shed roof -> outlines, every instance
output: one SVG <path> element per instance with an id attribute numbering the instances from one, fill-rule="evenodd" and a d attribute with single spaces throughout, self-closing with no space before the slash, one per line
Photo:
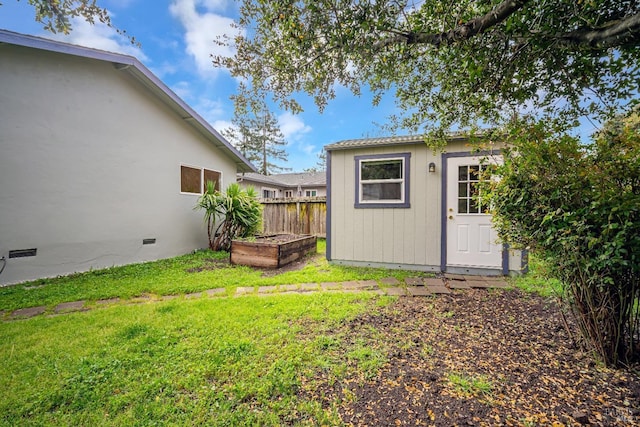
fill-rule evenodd
<path id="1" fill-rule="evenodd" d="M 352 149 L 370 147 L 378 147 L 413 144 L 425 144 L 425 135 L 405 135 L 403 136 L 380 137 L 344 140 L 324 146 L 327 151 Z M 447 136 L 447 140 L 452 141 L 469 139 L 468 138 L 467 134 L 460 132 L 452 132 Z"/>
<path id="2" fill-rule="evenodd" d="M 0 45 L 7 44 L 76 56 L 111 63 L 115 70 L 128 73 L 136 79 L 150 92 L 172 109 L 182 119 L 233 160 L 239 172 L 251 172 L 257 170 L 249 161 L 204 119 L 137 59 L 132 56 L 79 46 L 43 38 L 13 32 L 0 29 Z"/>

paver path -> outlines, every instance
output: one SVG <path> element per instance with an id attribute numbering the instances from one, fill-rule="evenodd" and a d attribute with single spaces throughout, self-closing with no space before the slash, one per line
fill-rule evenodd
<path id="1" fill-rule="evenodd" d="M 238 297 L 252 295 L 264 296 L 295 293 L 303 294 L 323 292 L 374 292 L 382 295 L 397 296 L 428 296 L 451 293 L 455 290 L 461 290 L 473 288 L 506 288 L 511 287 L 504 277 L 486 277 L 478 276 L 446 275 L 441 278 L 433 278 L 411 277 L 405 279 L 404 283 L 393 277 L 383 278 L 379 282 L 374 280 L 292 284 L 271 286 L 237 287 L 233 296 Z M 89 310 L 96 307 L 123 303 L 130 304 L 170 300 L 182 295 L 167 295 L 155 299 L 148 295 L 143 295 L 127 300 L 114 298 L 96 301 L 93 305 L 89 305 L 84 301 L 77 301 L 60 303 L 50 312 L 46 306 L 31 307 L 19 309 L 9 313 L 0 311 L 0 319 L 11 320 L 25 319 L 44 314 L 56 315 Z M 185 294 L 184 298 L 190 299 L 206 297 L 217 297 L 230 296 L 225 288 L 217 288 L 200 292 Z"/>

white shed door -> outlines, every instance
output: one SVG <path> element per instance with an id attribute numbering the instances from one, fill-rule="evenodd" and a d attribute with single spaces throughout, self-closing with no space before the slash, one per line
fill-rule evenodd
<path id="1" fill-rule="evenodd" d="M 502 244 L 498 243 L 498 237 L 491 223 L 491 215 L 486 213 L 486 207 L 480 205 L 473 197 L 477 194 L 480 172 L 486 165 L 480 165 L 480 157 L 454 157 L 448 159 L 447 174 L 447 204 L 446 208 L 447 222 L 447 240 L 446 245 L 448 266 L 455 266 L 489 268 L 502 268 Z"/>

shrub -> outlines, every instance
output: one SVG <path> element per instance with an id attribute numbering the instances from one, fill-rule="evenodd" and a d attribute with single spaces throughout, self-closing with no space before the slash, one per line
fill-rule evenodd
<path id="1" fill-rule="evenodd" d="M 257 199 L 257 195 L 254 189 L 250 187 L 244 190 L 236 183 L 230 184 L 224 193 L 216 190 L 213 182 L 208 180 L 204 194 L 199 198 L 195 209 L 204 209 L 209 243 L 209 248 L 215 251 L 230 249 L 231 240 L 238 237 L 247 237 L 256 233 L 260 228 L 262 216 L 262 208 Z"/>
<path id="2" fill-rule="evenodd" d="M 504 164 L 497 169 L 498 179 L 485 181 L 489 188 L 488 201 L 492 206 L 495 225 L 501 238 L 520 247 L 528 247 L 546 260 L 553 273 L 563 283 L 564 297 L 577 321 L 582 342 L 608 366 L 636 361 L 640 354 L 640 317 L 638 305 L 640 298 L 640 143 L 638 114 L 610 123 L 596 135 L 592 143 L 584 145 L 576 138 L 558 131 L 551 124 L 530 122 L 509 134 L 509 147 L 504 154 Z"/>

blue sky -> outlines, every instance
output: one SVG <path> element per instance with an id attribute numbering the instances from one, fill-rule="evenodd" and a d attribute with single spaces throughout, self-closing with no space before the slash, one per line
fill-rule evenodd
<path id="1" fill-rule="evenodd" d="M 237 3 L 231 0 L 100 0 L 99 4 L 110 12 L 113 24 L 136 38 L 142 47 L 132 46 L 127 39 L 117 34 L 115 30 L 100 24 L 92 26 L 81 20 L 72 20 L 73 32 L 69 35 L 53 34 L 44 30 L 42 25 L 36 22 L 34 8 L 25 0 L 3 0 L 0 9 L 0 28 L 12 31 L 59 40 L 79 45 L 131 55 L 137 58 L 219 131 L 229 126 L 234 107 L 228 97 L 236 91 L 236 82 L 226 71 L 213 68 L 209 57 L 210 53 L 220 53 L 220 47 L 212 43 L 216 36 L 232 31 L 230 25 L 237 12 Z M 288 163 L 283 165 L 297 171 L 316 166 L 319 154 L 323 146 L 340 140 L 383 135 L 375 123 L 381 123 L 397 109 L 391 96 L 376 107 L 371 106 L 371 97 L 367 94 L 357 98 L 344 88 L 321 115 L 309 99 L 302 99 L 304 113 L 294 116 L 287 112 L 274 110 L 287 141 Z"/>

